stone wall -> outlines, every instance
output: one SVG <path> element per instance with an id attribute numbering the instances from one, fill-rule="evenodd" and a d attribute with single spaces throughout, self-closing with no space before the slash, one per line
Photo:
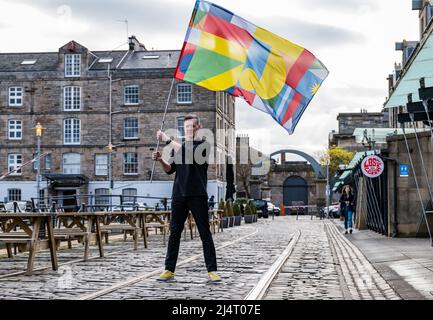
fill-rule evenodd
<path id="1" fill-rule="evenodd" d="M 411 167 L 408 153 L 403 135 L 390 137 L 387 139 L 389 152 L 389 157 L 397 160 L 396 164 L 388 163 L 388 190 L 389 197 L 388 201 L 389 231 L 391 236 L 396 230 L 399 237 L 412 237 L 418 235 L 423 236 L 427 236 L 428 234 L 417 189 L 413 171 Z M 414 163 L 415 171 L 424 205 L 427 205 L 430 199 L 429 192 L 416 139 L 414 134 L 407 135 L 412 158 Z M 433 186 L 433 170 L 431 136 L 429 132 L 423 132 L 418 134 L 423 157 L 429 181 L 432 188 Z M 404 164 L 409 165 L 409 177 L 400 177 L 399 164 Z M 433 229 L 433 214 L 428 214 L 430 229 Z M 397 175 L 394 174 L 394 165 L 397 165 L 396 171 Z M 396 200 L 393 198 L 396 192 Z M 428 210 L 432 210 L 431 206 Z"/>

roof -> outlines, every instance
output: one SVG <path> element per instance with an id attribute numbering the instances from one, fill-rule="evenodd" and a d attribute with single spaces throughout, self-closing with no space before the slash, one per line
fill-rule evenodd
<path id="1" fill-rule="evenodd" d="M 180 50 L 139 51 L 133 51 L 119 50 L 117 51 L 87 51 L 89 54 L 89 64 L 90 70 L 107 70 L 108 63 L 100 63 L 98 59 L 105 58 L 112 58 L 110 65 L 110 69 L 117 69 L 118 66 L 120 70 L 141 69 L 175 69 L 180 55 Z M 59 66 L 59 52 L 46 52 L 44 53 L 0 53 L 0 73 L 15 72 L 29 72 L 52 71 L 57 71 Z M 25 60 L 36 60 L 35 64 L 20 64 Z"/>
<path id="2" fill-rule="evenodd" d="M 44 174 L 45 177 L 49 180 L 50 180 L 52 186 L 55 187 L 79 187 L 79 186 L 87 184 L 89 180 L 85 175 L 79 174 L 56 174 L 50 173 L 52 174 Z"/>
<path id="3" fill-rule="evenodd" d="M 420 49 L 415 52 L 404 71 L 404 73 L 396 84 L 394 90 L 384 105 L 385 108 L 397 107 L 406 105 L 408 101 L 408 94 L 412 93 L 412 98 L 413 102 L 420 101 L 418 90 L 420 86 L 419 80 L 425 77 L 425 84 L 427 88 L 433 86 L 433 43 L 432 28 L 430 32 L 425 41 L 420 45 Z"/>
<path id="4" fill-rule="evenodd" d="M 180 54 L 180 50 L 165 50 L 163 51 L 136 51 L 125 59 L 124 63 L 122 65 L 121 69 L 159 69 L 176 68 L 179 58 Z"/>
<path id="5" fill-rule="evenodd" d="M 350 176 L 352 172 L 356 167 L 362 159 L 363 159 L 367 156 L 376 154 L 380 153 L 380 150 L 371 150 L 367 151 L 357 152 L 354 156 L 349 164 L 344 171 L 340 176 L 334 185 L 333 189 L 331 190 L 335 192 L 340 185 L 344 184 L 345 179 L 349 176 Z"/>
<path id="6" fill-rule="evenodd" d="M 400 129 L 394 128 L 357 128 L 354 130 L 353 137 L 354 135 L 357 143 L 362 143 L 364 137 L 364 133 L 366 129 L 367 131 L 367 137 L 372 139 L 373 140 L 377 143 L 386 143 L 386 138 L 390 136 L 399 135 L 403 134 L 403 129 L 399 128 Z M 405 129 L 406 133 L 412 133 L 416 130 L 412 129 L 407 128 L 409 129 Z M 422 131 L 424 129 L 418 129 L 418 131 Z"/>
<path id="7" fill-rule="evenodd" d="M 0 72 L 17 72 L 39 71 L 56 70 L 58 63 L 58 53 L 2 53 L 0 56 Z M 25 60 L 36 60 L 35 64 L 27 65 L 20 65 Z"/>

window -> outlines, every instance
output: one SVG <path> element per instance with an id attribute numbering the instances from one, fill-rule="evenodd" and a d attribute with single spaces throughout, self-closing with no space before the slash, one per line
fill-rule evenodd
<path id="1" fill-rule="evenodd" d="M 44 189 L 40 189 L 39 192 L 39 202 L 42 204 L 44 201 L 45 195 L 45 191 Z"/>
<path id="2" fill-rule="evenodd" d="M 9 106 L 22 106 L 23 104 L 23 92 L 22 87 L 10 87 L 9 90 Z"/>
<path id="3" fill-rule="evenodd" d="M 8 125 L 8 136 L 9 140 L 21 140 L 22 138 L 22 121 L 20 120 L 9 120 Z"/>
<path id="4" fill-rule="evenodd" d="M 138 154 L 136 153 L 124 153 L 124 174 L 127 175 L 133 175 L 138 174 Z"/>
<path id="5" fill-rule="evenodd" d="M 50 172 L 52 168 L 51 169 L 52 165 L 52 158 L 51 154 L 47 154 L 44 158 L 45 162 L 45 172 Z"/>
<path id="6" fill-rule="evenodd" d="M 177 103 L 192 103 L 192 85 L 190 84 L 182 83 L 177 85 Z"/>
<path id="7" fill-rule="evenodd" d="M 81 170 L 80 169 L 80 154 L 76 153 L 67 153 L 63 155 L 63 174 L 80 174 Z"/>
<path id="8" fill-rule="evenodd" d="M 131 85 L 133 86 L 128 86 L 124 87 L 124 104 L 127 105 L 134 105 L 139 104 L 139 89 L 138 85 Z"/>
<path id="9" fill-rule="evenodd" d="M 133 188 L 127 188 L 122 190 L 123 202 L 137 202 L 137 197 L 136 199 L 137 193 L 137 189 Z"/>
<path id="10" fill-rule="evenodd" d="M 9 154 L 8 157 L 8 171 L 11 172 L 12 172 L 21 167 L 22 163 L 22 155 L 20 154 Z M 20 169 L 10 175 L 20 175 L 22 174 L 22 170 Z"/>
<path id="11" fill-rule="evenodd" d="M 96 154 L 95 157 L 95 175 L 98 176 L 107 176 L 108 174 L 108 155 L 106 154 Z"/>
<path id="12" fill-rule="evenodd" d="M 64 144 L 68 144 L 71 145 L 76 144 L 80 144 L 80 119 L 71 118 L 69 119 L 65 119 L 64 122 Z"/>
<path id="13" fill-rule="evenodd" d="M 29 59 L 27 60 L 23 60 L 21 63 L 21 65 L 32 65 L 36 63 L 37 59 Z"/>
<path id="14" fill-rule="evenodd" d="M 98 205 L 108 205 L 109 203 L 109 196 L 108 198 L 109 193 L 109 189 L 107 188 L 98 188 L 100 189 L 95 189 L 95 204 Z"/>
<path id="15" fill-rule="evenodd" d="M 430 21 L 433 17 L 433 5 L 428 5 L 427 10 L 427 20 L 426 24 L 428 25 Z"/>
<path id="16" fill-rule="evenodd" d="M 81 107 L 81 87 L 73 86 L 67 86 L 69 87 L 64 87 L 64 94 L 63 98 L 64 104 L 64 110 L 67 111 L 79 111 Z"/>
<path id="17" fill-rule="evenodd" d="M 73 77 L 80 76 L 81 55 L 77 54 L 68 54 L 66 55 L 65 56 L 65 77 Z"/>
<path id="18" fill-rule="evenodd" d="M 134 139 L 138 138 L 138 119 L 136 118 L 128 118 L 124 119 L 124 138 L 127 139 Z"/>
<path id="19" fill-rule="evenodd" d="M 184 123 L 184 117 L 178 117 L 176 122 L 177 134 L 179 139 L 183 139 L 185 138 Z"/>
<path id="20" fill-rule="evenodd" d="M 21 189 L 8 189 L 8 201 L 21 201 Z"/>

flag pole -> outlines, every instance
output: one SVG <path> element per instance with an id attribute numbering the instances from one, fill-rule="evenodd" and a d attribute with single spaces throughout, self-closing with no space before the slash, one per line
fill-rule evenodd
<path id="1" fill-rule="evenodd" d="M 173 88 L 175 80 L 175 78 L 173 77 L 170 89 L 167 100 L 164 113 L 163 118 L 160 129 L 160 131 L 162 131 L 164 126 L 166 115 L 169 103 Z M 154 173 L 156 160 L 153 161 L 152 171 L 150 181 L 151 184 L 153 181 L 153 175 Z M 157 143 L 156 152 L 158 152 L 160 141 L 161 140 L 157 139 Z"/>

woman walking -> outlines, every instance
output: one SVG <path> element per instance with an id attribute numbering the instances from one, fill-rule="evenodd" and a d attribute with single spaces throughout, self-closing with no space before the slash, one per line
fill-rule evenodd
<path id="1" fill-rule="evenodd" d="M 352 231 L 353 225 L 354 200 L 355 199 L 351 188 L 348 184 L 343 188 L 343 192 L 340 198 L 340 207 L 341 207 L 344 214 L 345 235 L 346 234 L 348 234 L 348 229 L 350 229 L 350 234 L 352 234 L 353 230 Z"/>

